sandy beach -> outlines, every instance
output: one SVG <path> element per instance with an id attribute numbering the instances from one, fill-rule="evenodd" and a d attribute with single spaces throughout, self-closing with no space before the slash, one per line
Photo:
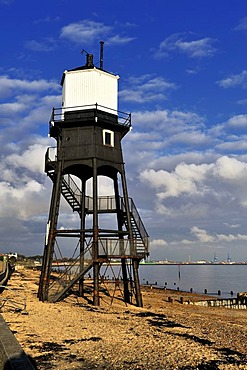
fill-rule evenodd
<path id="1" fill-rule="evenodd" d="M 132 305 L 127 305 L 119 299 L 114 300 L 112 306 L 102 298 L 100 307 L 94 307 L 83 298 L 72 295 L 61 302 L 55 303 L 40 302 L 37 298 L 39 272 L 34 270 L 18 269 L 12 276 L 8 284 L 8 289 L 3 292 L 0 297 L 1 313 L 24 350 L 30 357 L 38 370 L 49 369 L 156 369 L 247 369 L 247 310 L 238 310 L 223 308 L 209 308 L 179 303 L 182 296 L 184 301 L 194 301 L 204 298 L 190 293 L 153 289 L 143 286 L 142 291 L 144 307 L 138 308 Z M 174 303 L 169 302 L 169 296 Z"/>

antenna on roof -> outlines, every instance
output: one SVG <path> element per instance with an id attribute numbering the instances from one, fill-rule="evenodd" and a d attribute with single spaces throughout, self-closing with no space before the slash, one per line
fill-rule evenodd
<path id="1" fill-rule="evenodd" d="M 86 65 L 84 66 L 89 67 L 94 67 L 93 58 L 93 54 L 88 53 L 85 49 L 82 49 L 81 54 L 84 55 L 82 54 L 86 53 Z"/>
<path id="2" fill-rule="evenodd" d="M 100 69 L 103 70 L 103 54 L 104 42 L 102 41 L 100 41 Z"/>
<path id="3" fill-rule="evenodd" d="M 88 52 L 84 49 L 82 49 L 80 53 L 83 55 L 84 53 L 88 54 Z"/>

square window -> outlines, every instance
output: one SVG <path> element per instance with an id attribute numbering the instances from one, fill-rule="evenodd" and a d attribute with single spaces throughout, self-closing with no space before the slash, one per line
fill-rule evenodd
<path id="1" fill-rule="evenodd" d="M 114 132 L 109 130 L 103 130 L 103 143 L 104 145 L 113 147 L 114 145 Z"/>
<path id="2" fill-rule="evenodd" d="M 111 145 L 111 134 L 109 132 L 105 132 L 105 145 Z"/>

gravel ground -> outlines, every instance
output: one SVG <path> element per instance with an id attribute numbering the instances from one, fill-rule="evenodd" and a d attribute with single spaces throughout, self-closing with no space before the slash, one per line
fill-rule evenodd
<path id="1" fill-rule="evenodd" d="M 89 304 L 85 299 L 71 296 L 60 302 L 54 304 L 40 302 L 37 298 L 37 292 L 39 272 L 30 270 L 19 270 L 13 274 L 8 285 L 10 289 L 3 292 L 0 297 L 0 311 L 26 353 L 32 360 L 38 370 L 49 369 L 63 370 L 68 369 L 143 369 L 147 370 L 158 369 L 200 370 L 209 369 L 247 369 L 247 310 L 235 310 L 223 308 L 209 308 L 179 303 L 182 295 L 184 300 L 198 300 L 203 298 L 194 294 L 160 290 L 142 287 L 144 308 L 138 308 L 132 305 L 127 305 L 119 299 L 114 300 L 111 306 L 102 299 L 100 307 L 95 307 Z M 11 298 L 15 301 L 1 301 L 1 298 Z M 172 297 L 173 303 L 168 302 L 168 297 Z M 22 309 L 26 300 L 26 310 Z"/>

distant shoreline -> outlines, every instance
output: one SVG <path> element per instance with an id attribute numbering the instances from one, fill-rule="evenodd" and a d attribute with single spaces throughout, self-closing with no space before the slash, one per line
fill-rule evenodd
<path id="1" fill-rule="evenodd" d="M 233 262 L 229 263 L 225 262 L 216 262 L 218 263 L 212 262 L 213 263 L 209 262 L 160 262 L 156 261 L 158 262 L 140 262 L 140 265 L 225 265 L 223 266 L 228 265 L 226 266 L 233 265 L 247 265 L 247 262 Z M 112 264 L 114 264 L 113 262 Z M 118 264 L 117 262 L 116 264 Z"/>
<path id="2" fill-rule="evenodd" d="M 181 266 L 179 265 L 188 266 L 194 265 L 201 266 L 210 266 L 214 265 L 216 266 L 220 265 L 225 266 L 234 266 L 238 265 L 243 266 L 247 266 L 247 262 L 233 262 L 229 263 L 225 262 L 216 262 L 218 263 L 212 262 L 170 262 L 157 261 L 153 262 L 140 262 L 140 266 L 150 266 L 154 265 L 155 266 L 162 265 L 162 266 L 166 265 L 170 265 Z M 55 267 L 64 266 L 62 267 L 68 266 L 72 263 L 70 262 L 53 262 L 51 267 Z M 109 264 L 113 266 L 120 266 L 122 262 L 112 261 Z M 34 268 L 40 269 L 42 265 L 41 263 L 37 263 L 30 267 L 36 267 Z M 80 263 L 78 263 L 74 265 L 78 265 Z M 126 263 L 129 264 L 129 261 Z M 19 265 L 18 263 L 15 265 Z M 105 265 L 105 263 L 102 264 Z"/>

